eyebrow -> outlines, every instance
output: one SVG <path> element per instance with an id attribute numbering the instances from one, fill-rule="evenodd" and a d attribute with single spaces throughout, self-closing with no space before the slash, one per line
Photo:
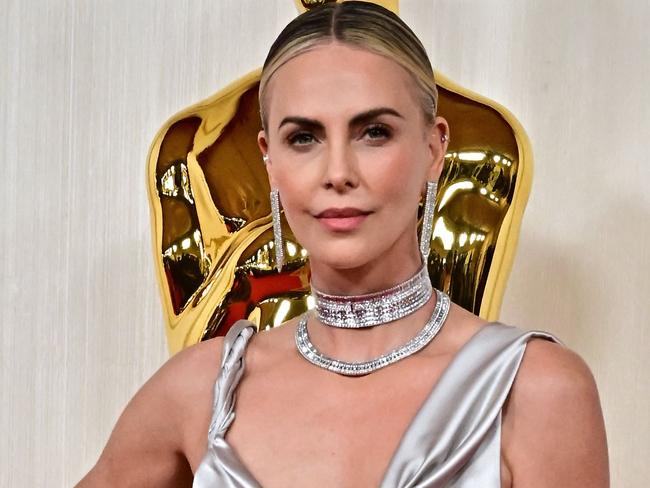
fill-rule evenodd
<path id="1" fill-rule="evenodd" d="M 397 111 L 389 107 L 377 107 L 356 115 L 350 120 L 349 125 L 351 127 L 361 125 L 381 115 L 387 114 L 395 116 L 403 119 L 404 117 Z M 311 128 L 315 130 L 324 129 L 323 125 L 319 120 L 297 116 L 288 116 L 283 119 L 278 126 L 278 131 L 285 123 L 293 123 Z"/>

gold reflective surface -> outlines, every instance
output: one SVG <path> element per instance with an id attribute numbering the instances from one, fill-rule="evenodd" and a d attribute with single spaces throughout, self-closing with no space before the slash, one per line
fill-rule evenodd
<path id="1" fill-rule="evenodd" d="M 308 256 L 283 221 L 286 263 L 279 275 L 275 270 L 268 181 L 255 136 L 261 128 L 257 95 L 260 70 L 253 71 L 208 99 L 190 107 L 171 118 L 160 130 L 150 148 L 147 176 L 152 223 L 154 255 L 163 304 L 169 348 L 172 353 L 201 340 L 224 334 L 237 319 L 248 318 L 263 328 L 274 327 L 310 308 Z M 531 184 L 532 162 L 528 140 L 519 122 L 504 108 L 462 88 L 436 72 L 440 95 L 439 114 L 448 119 L 452 134 L 437 197 L 428 269 L 434 286 L 447 292 L 454 302 L 491 321 L 497 318 L 515 250 L 519 228 Z"/>

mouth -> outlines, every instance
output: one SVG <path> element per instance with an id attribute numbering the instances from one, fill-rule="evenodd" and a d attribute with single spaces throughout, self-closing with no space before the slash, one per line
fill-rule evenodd
<path id="1" fill-rule="evenodd" d="M 353 230 L 359 227 L 363 222 L 372 212 L 350 207 L 346 207 L 344 208 L 330 208 L 320 213 L 315 216 L 322 225 L 330 231 L 339 232 L 344 232 Z"/>

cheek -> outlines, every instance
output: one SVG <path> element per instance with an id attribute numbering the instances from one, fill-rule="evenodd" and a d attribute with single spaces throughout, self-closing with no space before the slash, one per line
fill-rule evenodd
<path id="1" fill-rule="evenodd" d="M 285 216 L 289 224 L 293 228 L 297 224 L 296 220 L 308 209 L 311 196 L 308 186 L 300 175 L 296 174 L 279 174 L 276 180 L 280 196 L 281 207 L 284 211 Z"/>
<path id="2" fill-rule="evenodd" d="M 278 183 L 279 188 L 281 205 L 287 214 L 295 214 L 297 205 L 300 203 L 304 203 L 304 196 L 302 193 L 300 187 L 296 188 L 294 184 Z"/>
<path id="3" fill-rule="evenodd" d="M 426 177 L 424 164 L 418 164 L 416 157 L 411 153 L 400 155 L 396 158 L 380 172 L 375 173 L 373 186 L 377 189 L 380 194 L 386 198 L 386 201 L 401 207 L 406 207 L 415 211 L 421 195 L 424 190 L 424 182 Z"/>

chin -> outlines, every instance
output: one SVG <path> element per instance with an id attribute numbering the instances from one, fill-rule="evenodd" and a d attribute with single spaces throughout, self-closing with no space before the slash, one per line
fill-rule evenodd
<path id="1" fill-rule="evenodd" d="M 322 246 L 317 246 L 321 249 L 314 249 L 314 251 L 309 253 L 311 263 L 318 263 L 319 266 L 324 266 L 338 270 L 352 270 L 360 268 L 377 259 L 379 255 L 371 246 L 365 245 L 353 246 L 340 243 L 332 245 L 329 249 L 322 249 Z"/>

